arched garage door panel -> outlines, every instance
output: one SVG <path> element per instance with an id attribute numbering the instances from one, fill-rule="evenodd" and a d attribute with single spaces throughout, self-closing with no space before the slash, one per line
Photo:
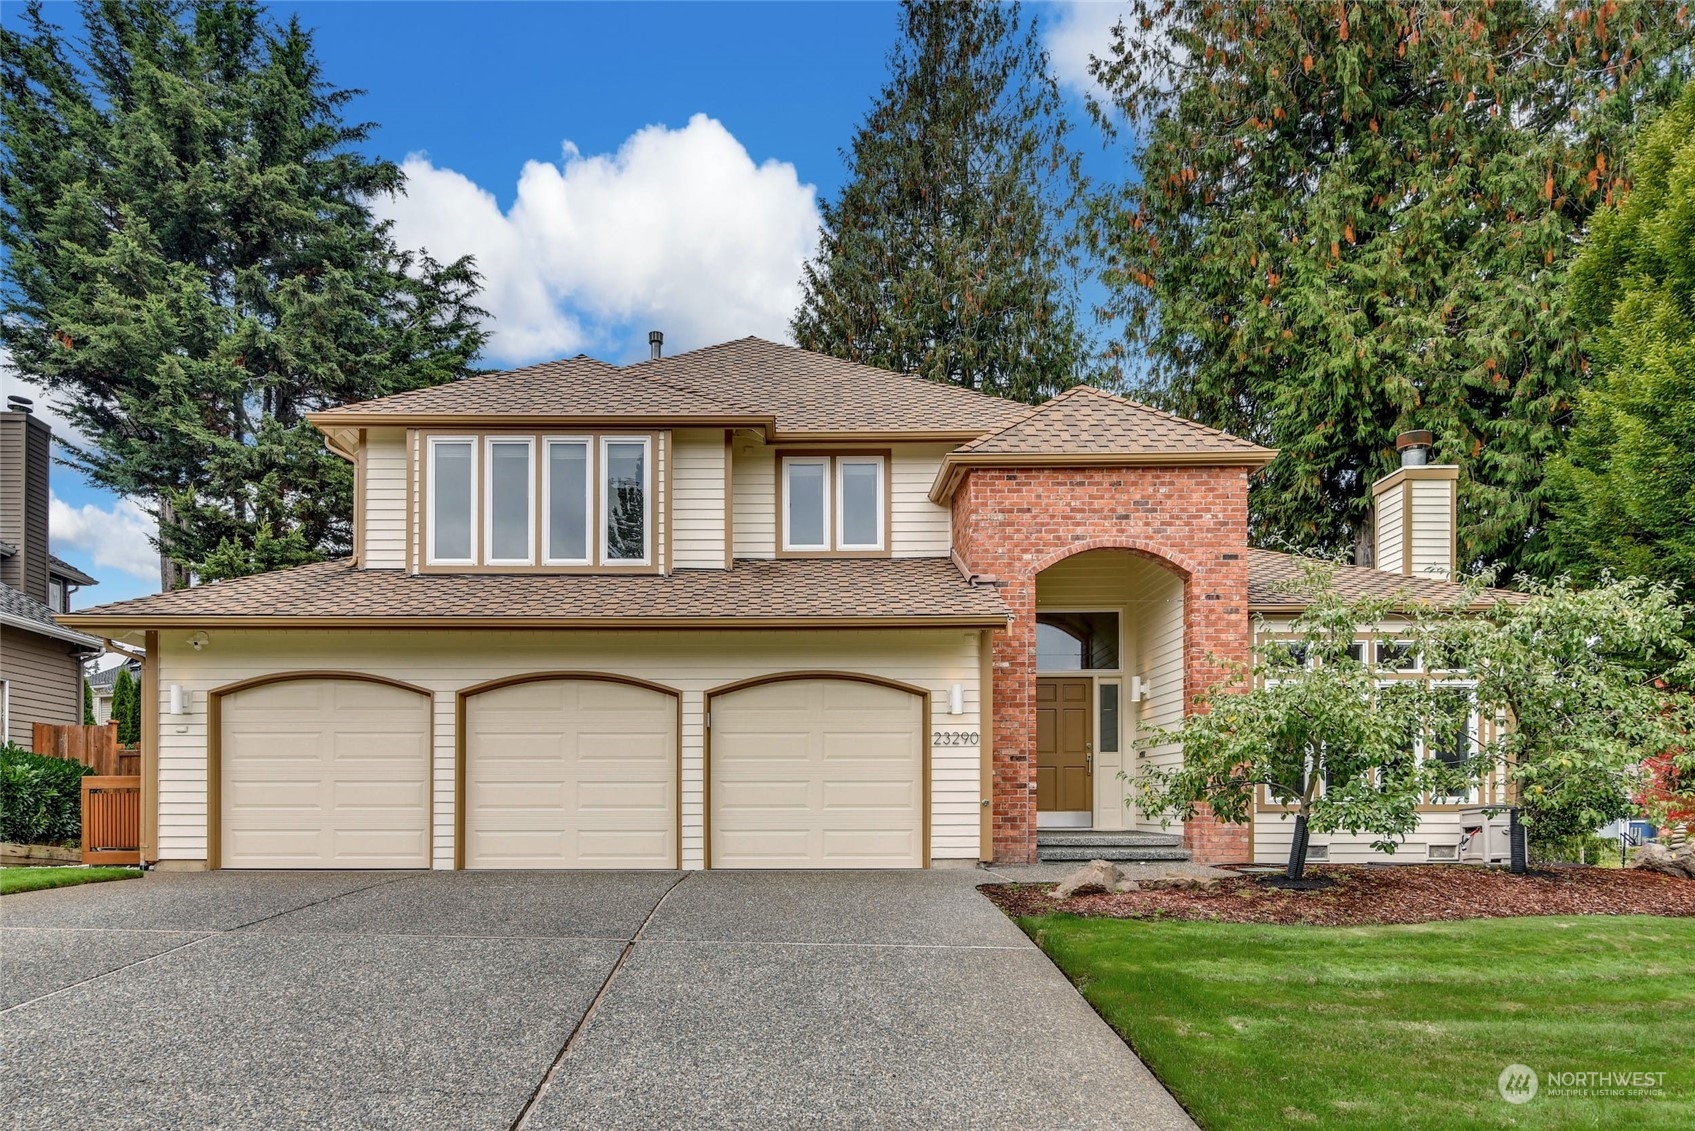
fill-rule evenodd
<path id="1" fill-rule="evenodd" d="M 220 866 L 228 868 L 422 868 L 428 866 L 430 795 L 430 718 L 428 698 L 414 691 L 377 682 L 323 677 L 268 683 L 228 693 L 221 698 Z"/>
<path id="2" fill-rule="evenodd" d="M 668 868 L 677 867 L 677 699 L 673 695 L 640 686 L 595 679 L 551 678 L 497 687 L 466 699 L 466 868 Z"/>
<path id="3" fill-rule="evenodd" d="M 715 695 L 711 703 L 711 867 L 729 868 L 923 867 L 923 750 L 925 698 L 896 687 L 837 678 L 821 677 L 770 682 Z"/>

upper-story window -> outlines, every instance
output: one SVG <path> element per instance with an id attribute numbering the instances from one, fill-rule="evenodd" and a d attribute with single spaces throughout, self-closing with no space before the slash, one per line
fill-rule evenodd
<path id="1" fill-rule="evenodd" d="M 66 582 L 61 578 L 50 578 L 48 586 L 48 607 L 51 612 L 57 614 L 69 612 L 69 589 Z"/>
<path id="2" fill-rule="evenodd" d="M 781 545 L 784 552 L 800 554 L 819 553 L 878 554 L 887 551 L 887 456 L 846 453 L 816 455 L 784 454 L 779 458 L 780 476 Z"/>
<path id="3" fill-rule="evenodd" d="M 641 566 L 652 563 L 652 438 L 647 436 L 551 436 L 497 435 L 488 437 L 430 436 L 427 447 L 427 564 L 432 566 L 547 567 Z"/>

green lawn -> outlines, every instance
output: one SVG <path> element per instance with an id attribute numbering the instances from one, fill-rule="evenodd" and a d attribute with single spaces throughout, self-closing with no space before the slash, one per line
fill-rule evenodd
<path id="1" fill-rule="evenodd" d="M 135 878 L 143 875 L 139 869 L 128 867 L 7 867 L 0 870 L 0 896 L 20 892 Z"/>
<path id="2" fill-rule="evenodd" d="M 1411 926 L 1333 928 L 1089 919 L 1054 914 L 1020 922 L 1207 1130 L 1281 1128 L 1632 1128 L 1695 1129 L 1695 919 L 1603 916 L 1482 920 Z M 1574 1097 L 1550 1094 L 1548 1072 L 1663 1071 L 1663 1098 Z M 1510 1106 L 1496 1090 L 1500 1072 L 1515 1061 L 1539 1072 L 1543 1091 L 1528 1103 Z"/>

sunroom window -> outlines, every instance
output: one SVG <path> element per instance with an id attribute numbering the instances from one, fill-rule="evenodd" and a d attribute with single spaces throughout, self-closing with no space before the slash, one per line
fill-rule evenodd
<path id="1" fill-rule="evenodd" d="M 887 532 L 885 528 L 886 458 L 881 455 L 785 455 L 781 460 L 782 548 L 789 552 L 811 552 L 878 553 L 886 550 Z"/>

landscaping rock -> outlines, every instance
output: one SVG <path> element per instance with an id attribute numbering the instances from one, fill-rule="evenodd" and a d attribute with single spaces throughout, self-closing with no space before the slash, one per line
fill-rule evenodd
<path id="1" fill-rule="evenodd" d="M 1695 880 L 1695 845 L 1686 844 L 1676 851 L 1662 844 L 1651 843 L 1643 845 L 1627 867 L 1660 873 L 1678 878 Z"/>
<path id="2" fill-rule="evenodd" d="M 1062 880 L 1049 894 L 1052 899 L 1064 899 L 1081 894 L 1111 893 L 1124 876 L 1114 863 L 1103 860 L 1094 860 Z"/>
<path id="3" fill-rule="evenodd" d="M 1113 889 L 1117 893 L 1132 892 L 1141 890 L 1141 886 L 1138 881 L 1131 879 L 1123 879 Z"/>
<path id="4" fill-rule="evenodd" d="M 1154 878 L 1142 881 L 1141 887 L 1148 890 L 1187 891 L 1215 889 L 1219 884 L 1219 877 L 1205 876 L 1188 876 L 1179 875 Z"/>

